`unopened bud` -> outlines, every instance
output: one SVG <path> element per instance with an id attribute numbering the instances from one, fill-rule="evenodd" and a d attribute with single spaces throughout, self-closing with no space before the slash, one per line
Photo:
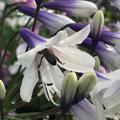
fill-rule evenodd
<path id="1" fill-rule="evenodd" d="M 87 98 L 89 94 L 95 85 L 96 83 L 96 78 L 97 80 L 96 75 L 94 71 L 92 71 L 84 73 L 81 77 L 77 82 L 77 88 L 74 101 L 75 104 L 79 102 L 85 98 L 86 96 Z"/>
<path id="2" fill-rule="evenodd" d="M 91 29 L 92 39 L 93 37 L 94 48 L 96 46 L 98 42 L 103 28 L 104 24 L 104 16 L 102 11 L 100 10 L 98 10 L 95 15 L 94 15 L 92 24 Z"/>
<path id="3" fill-rule="evenodd" d="M 66 112 L 70 107 L 73 102 L 76 90 L 76 86 L 77 78 L 76 74 L 73 72 L 69 73 L 68 74 L 65 78 L 62 86 L 61 97 L 61 108 L 63 112 Z"/>
<path id="4" fill-rule="evenodd" d="M 0 81 L 0 101 L 1 101 L 5 98 L 6 90 L 3 82 L 2 81 L 1 79 Z"/>
<path id="5" fill-rule="evenodd" d="M 94 57 L 95 61 L 95 70 L 98 70 L 100 67 L 100 60 L 98 56 L 96 56 Z"/>

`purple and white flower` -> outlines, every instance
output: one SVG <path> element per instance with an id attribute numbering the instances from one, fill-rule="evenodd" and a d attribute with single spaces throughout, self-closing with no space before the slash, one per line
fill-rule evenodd
<path id="1" fill-rule="evenodd" d="M 73 23 L 75 23 L 75 21 L 64 15 L 55 14 L 55 13 L 42 10 L 39 12 L 38 19 L 46 28 L 47 28 L 52 32 L 54 33 L 58 30 L 67 25 Z M 19 12 L 20 11 L 32 17 L 36 16 L 35 15 L 35 11 L 36 9 L 32 7 L 23 5 L 24 6 L 20 6 L 19 8 Z"/>
<path id="2" fill-rule="evenodd" d="M 94 105 L 93 104 L 88 101 L 90 100 L 85 99 L 83 100 L 77 104 L 76 105 L 72 105 L 70 109 L 70 110 L 73 114 L 73 119 L 76 120 L 88 120 L 86 119 L 93 120 L 98 120 L 97 117 L 96 113 L 96 109 Z"/>
<path id="3" fill-rule="evenodd" d="M 73 16 L 78 17 L 88 17 L 97 11 L 97 6 L 93 3 L 88 1 L 74 0 L 66 1 L 68 0 L 62 0 L 62 2 L 58 0 L 59 1 L 50 2 L 46 2 L 42 4 L 42 6 L 50 9 L 61 10 L 59 11 L 65 12 Z"/>
<path id="4" fill-rule="evenodd" d="M 61 67 L 67 70 L 79 72 L 81 72 L 83 73 L 89 70 L 93 70 L 94 69 L 94 65 L 95 63 L 94 58 L 87 53 L 76 48 L 72 47 L 73 46 L 77 44 L 80 44 L 85 40 L 88 35 L 90 31 L 90 26 L 88 25 L 87 27 L 69 37 L 67 37 L 67 33 L 62 31 L 61 31 L 55 36 L 49 39 L 42 37 L 36 34 L 25 28 L 20 30 L 20 33 L 22 37 L 28 44 L 31 49 L 28 51 L 22 54 L 18 55 L 18 61 L 26 68 L 20 92 L 21 98 L 25 101 L 29 102 L 31 98 L 33 90 L 35 86 L 39 79 L 38 76 L 38 65 L 40 64 L 40 60 L 42 62 L 40 68 L 41 75 L 43 86 L 45 90 L 46 96 L 50 102 L 50 99 L 54 104 L 52 97 L 52 95 L 55 91 L 59 96 L 59 92 L 54 85 L 55 83 L 59 90 L 61 88 L 59 82 L 62 82 L 63 78 L 64 78 L 62 73 L 59 68 L 48 63 L 48 62 L 44 57 L 42 61 L 41 60 L 42 54 L 39 54 L 39 52 L 45 49 L 47 49 L 53 53 L 59 60 L 60 62 L 57 61 L 57 64 Z M 52 86 L 47 86 L 48 83 L 52 83 Z M 26 89 L 26 84 L 29 83 L 29 85 Z M 32 72 L 32 76 L 31 74 Z"/>

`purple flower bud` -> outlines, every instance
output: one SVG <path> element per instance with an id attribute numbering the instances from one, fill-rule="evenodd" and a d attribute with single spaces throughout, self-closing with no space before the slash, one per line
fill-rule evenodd
<path id="1" fill-rule="evenodd" d="M 59 15 L 54 13 L 50 13 L 46 11 L 40 11 L 39 13 L 38 20 L 44 24 L 44 26 L 45 26 L 51 31 L 54 33 L 55 32 L 61 28 L 68 24 L 74 23 L 76 22 L 66 16 L 62 15 Z M 25 6 L 20 6 L 19 9 L 20 11 L 32 17 L 35 17 L 35 10 L 37 9 L 27 6 L 23 5 Z"/>
<path id="2" fill-rule="evenodd" d="M 61 1 L 47 2 L 42 4 L 42 6 L 50 9 L 53 9 L 61 11 L 66 12 L 71 15 L 77 17 L 88 17 L 97 11 L 97 7 L 94 3 L 86 1 L 74 0 L 66 1 L 68 0 L 62 0 L 62 3 Z"/>

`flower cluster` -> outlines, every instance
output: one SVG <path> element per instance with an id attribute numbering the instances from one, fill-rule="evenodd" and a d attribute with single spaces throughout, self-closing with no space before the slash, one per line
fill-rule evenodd
<path id="1" fill-rule="evenodd" d="M 104 18 L 104 12 L 107 16 L 106 10 L 109 6 L 104 5 L 104 1 L 94 2 L 92 0 L 88 1 L 84 0 L 50 0 L 46 1 L 40 0 L 13 0 L 5 2 L 5 6 L 0 12 L 2 20 L 0 21 L 1 25 L 0 32 L 1 37 L 0 40 L 0 80 L 0 101 L 1 119 L 4 120 L 5 114 L 9 118 L 13 117 L 17 120 L 17 118 L 23 118 L 27 116 L 31 119 L 39 119 L 52 120 L 51 116 L 58 120 L 60 118 L 76 120 L 119 120 L 120 108 L 120 74 L 119 76 L 120 70 L 120 31 L 113 31 L 108 21 Z M 13 16 L 11 15 L 16 9 L 18 14 L 14 13 L 18 18 L 27 17 L 27 21 L 25 25 L 16 23 L 13 31 L 17 31 L 10 39 L 7 44 L 3 41 L 7 38 L 3 36 L 7 34 L 3 29 L 7 29 L 5 22 L 8 22 Z M 120 10 L 119 0 L 110 0 L 109 5 L 116 7 L 116 11 Z M 24 112 L 31 106 L 36 110 L 30 109 L 34 113 Z M 14 39 L 16 40 L 14 43 L 13 48 L 9 49 L 9 47 Z M 21 114 L 21 109 L 25 115 Z M 9 14 L 11 16 L 8 21 Z M 39 114 L 34 111 L 39 111 Z M 39 99 L 39 102 L 35 101 Z M 25 22 L 22 18 L 23 23 Z M 48 110 L 46 113 L 45 109 Z M 5 85 L 4 87 L 3 81 Z"/>

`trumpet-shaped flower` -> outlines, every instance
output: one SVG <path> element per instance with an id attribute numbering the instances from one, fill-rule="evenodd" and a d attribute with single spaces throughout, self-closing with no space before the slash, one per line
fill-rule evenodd
<path id="1" fill-rule="evenodd" d="M 120 74 L 120 69 L 114 71 L 113 72 L 107 73 L 107 75 L 110 79 L 109 81 L 99 80 L 98 81 L 98 82 L 91 95 L 94 102 L 96 101 L 96 106 L 99 106 L 97 107 L 98 109 L 99 112 L 103 108 L 101 108 L 100 110 L 100 105 L 102 107 L 102 105 L 104 105 L 104 109 L 104 113 L 102 115 L 105 119 L 105 116 L 109 118 L 113 118 L 112 119 L 115 117 L 117 117 L 117 116 L 120 112 L 120 96 L 119 98 L 120 94 L 120 77 L 119 72 Z"/>
<path id="2" fill-rule="evenodd" d="M 57 62 L 57 65 L 67 70 L 79 72 L 83 72 L 82 73 L 89 70 L 93 70 L 95 62 L 92 56 L 85 52 L 71 46 L 78 44 L 81 44 L 88 35 L 90 31 L 90 27 L 89 25 L 80 31 L 69 37 L 67 37 L 67 33 L 62 31 L 60 32 L 55 36 L 49 39 L 45 38 L 42 37 L 34 33 L 29 30 L 24 28 L 20 30 L 20 33 L 22 37 L 28 44 L 31 49 L 28 51 L 22 54 L 18 55 L 18 59 L 21 64 L 26 68 L 20 92 L 20 94 L 23 100 L 29 102 L 31 98 L 33 90 L 35 86 L 38 81 L 38 65 L 40 70 L 43 86 L 45 90 L 46 97 L 50 100 L 54 102 L 52 98 L 52 94 L 57 93 L 60 95 L 57 89 L 61 89 L 59 82 L 62 82 L 63 78 L 64 78 L 62 73 L 60 69 L 55 65 L 50 64 L 50 62 L 44 55 L 41 51 L 43 51 L 47 49 L 54 57 L 55 62 Z M 26 89 L 26 84 L 29 83 L 29 85 Z M 59 87 L 56 89 L 55 85 Z M 42 56 L 44 56 L 43 60 L 42 57 Z M 50 57 L 50 59 L 54 59 L 52 58 Z"/>
<path id="3" fill-rule="evenodd" d="M 52 13 L 45 11 L 42 10 L 39 12 L 38 19 L 44 26 L 50 30 L 50 31 L 55 32 L 61 28 L 68 24 L 75 23 L 75 21 L 64 15 L 60 15 L 58 14 Z M 20 11 L 32 17 L 35 17 L 35 13 L 36 9 L 34 7 L 26 6 L 28 5 L 23 5 L 19 7 L 19 11 Z"/>
<path id="4" fill-rule="evenodd" d="M 62 3 L 61 1 L 47 2 L 43 3 L 42 6 L 50 9 L 54 9 L 59 10 L 65 12 L 66 12 L 71 15 L 77 17 L 88 17 L 97 11 L 97 7 L 94 3 L 87 1 L 74 0 L 70 0 L 69 2 L 66 0 L 62 0 Z"/>
<path id="5" fill-rule="evenodd" d="M 91 32 L 89 36 L 91 38 L 89 38 L 85 41 L 87 45 L 89 44 L 94 50 L 98 55 L 105 66 L 109 71 L 112 70 L 116 70 L 114 69 L 120 68 L 120 62 L 117 60 L 120 59 L 120 54 L 119 56 L 120 50 L 120 40 L 119 42 L 120 36 L 120 32 L 116 32 L 106 31 L 103 29 L 104 21 L 104 16 L 102 12 L 103 11 L 97 11 L 95 15 L 92 22 L 91 27 Z M 77 31 L 78 30 L 79 30 L 85 25 L 76 24 L 72 24 L 68 26 L 71 26 L 69 27 Z"/>

